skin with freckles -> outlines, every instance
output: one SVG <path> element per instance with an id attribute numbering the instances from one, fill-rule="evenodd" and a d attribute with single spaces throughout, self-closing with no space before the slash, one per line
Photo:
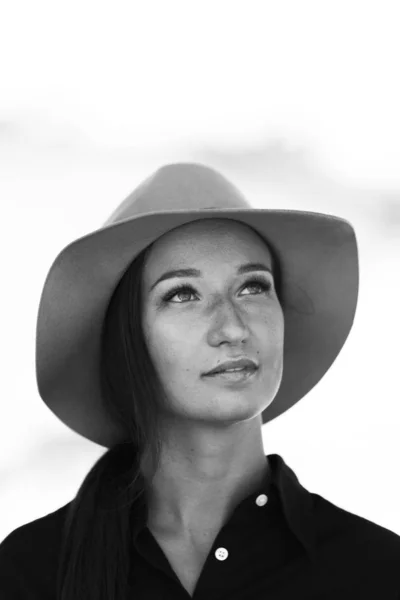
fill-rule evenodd
<path id="1" fill-rule="evenodd" d="M 250 262 L 262 262 L 272 270 L 271 256 L 267 245 L 250 226 L 229 219 L 203 219 L 178 227 L 155 241 L 145 262 L 143 274 L 143 330 L 150 354 L 165 390 L 168 401 L 162 412 L 162 433 L 163 447 L 160 467 L 150 483 L 148 527 L 161 540 L 179 540 L 188 546 L 206 550 L 238 504 L 258 486 L 269 470 L 263 446 L 261 414 L 273 401 L 281 382 L 283 366 L 284 315 L 276 293 L 272 273 L 259 271 L 237 275 L 236 270 L 239 265 Z M 229 385 L 220 378 L 206 378 L 201 375 L 223 361 L 246 356 L 260 365 L 258 371 L 246 384 Z M 167 279 L 150 289 L 156 280 L 166 271 L 180 268 L 197 268 L 203 276 Z M 171 293 L 174 287 L 182 284 L 193 288 Z M 251 280 L 256 276 L 261 282 Z"/>

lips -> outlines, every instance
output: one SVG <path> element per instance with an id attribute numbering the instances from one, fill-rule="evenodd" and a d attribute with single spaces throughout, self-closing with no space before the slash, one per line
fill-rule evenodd
<path id="1" fill-rule="evenodd" d="M 253 373 L 258 369 L 254 368 L 250 368 L 246 367 L 248 368 L 243 368 L 235 370 L 224 370 L 212 373 L 206 374 L 207 377 L 214 377 L 220 375 L 232 375 L 248 374 Z"/>
<path id="2" fill-rule="evenodd" d="M 255 370 L 259 367 L 253 360 L 246 358 L 242 358 L 237 360 L 226 361 L 218 365 L 210 371 L 203 375 L 214 375 L 225 371 L 231 369 L 238 369 Z"/>

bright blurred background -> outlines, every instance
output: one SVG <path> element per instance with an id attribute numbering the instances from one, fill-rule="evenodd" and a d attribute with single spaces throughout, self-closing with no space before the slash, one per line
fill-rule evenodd
<path id="1" fill-rule="evenodd" d="M 246 193 L 256 208 L 290 208 L 328 213 L 347 218 L 356 229 L 360 256 L 360 296 L 354 327 L 339 357 L 323 380 L 295 407 L 263 428 L 265 453 L 280 453 L 305 487 L 341 507 L 400 534 L 399 434 L 400 408 L 399 375 L 400 303 L 400 93 L 398 71 L 400 47 L 398 3 L 381 1 L 206 1 L 130 2 L 14 0 L 0 9 L 0 193 L 2 213 L 1 253 L 2 387 L 0 410 L 0 540 L 17 527 L 53 511 L 72 500 L 89 469 L 106 450 L 73 432 L 54 416 L 38 395 L 35 373 L 35 334 L 37 310 L 44 281 L 55 256 L 71 241 L 101 226 L 120 201 L 161 164 L 178 161 L 199 161 L 219 169 Z"/>

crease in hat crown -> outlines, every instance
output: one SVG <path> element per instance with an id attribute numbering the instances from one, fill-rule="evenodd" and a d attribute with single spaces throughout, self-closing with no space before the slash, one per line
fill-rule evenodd
<path id="1" fill-rule="evenodd" d="M 161 167 L 143 181 L 113 212 L 105 222 L 104 226 L 110 225 L 137 216 L 154 212 L 167 211 L 217 209 L 247 209 L 252 208 L 244 194 L 221 173 L 210 167 L 197 163 L 180 163 L 169 163 Z"/>

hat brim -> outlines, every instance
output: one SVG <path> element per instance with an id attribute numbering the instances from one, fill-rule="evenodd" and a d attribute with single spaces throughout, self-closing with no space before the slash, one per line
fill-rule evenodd
<path id="1" fill-rule="evenodd" d="M 102 408 L 99 372 L 101 329 L 108 303 L 120 279 L 136 255 L 166 232 L 196 219 L 215 218 L 233 219 L 252 227 L 274 249 L 280 264 L 284 319 L 284 352 L 282 381 L 274 400 L 261 415 L 264 424 L 284 413 L 308 393 L 321 379 L 333 363 L 344 345 L 352 326 L 357 305 L 359 281 L 358 251 L 354 229 L 345 219 L 304 210 L 246 209 L 212 209 L 161 211 L 133 217 L 96 230 L 66 246 L 55 259 L 46 278 L 39 305 L 36 334 L 36 376 L 40 396 L 53 413 L 76 432 L 96 443 L 108 447 L 124 441 L 119 430 L 112 424 Z"/>

